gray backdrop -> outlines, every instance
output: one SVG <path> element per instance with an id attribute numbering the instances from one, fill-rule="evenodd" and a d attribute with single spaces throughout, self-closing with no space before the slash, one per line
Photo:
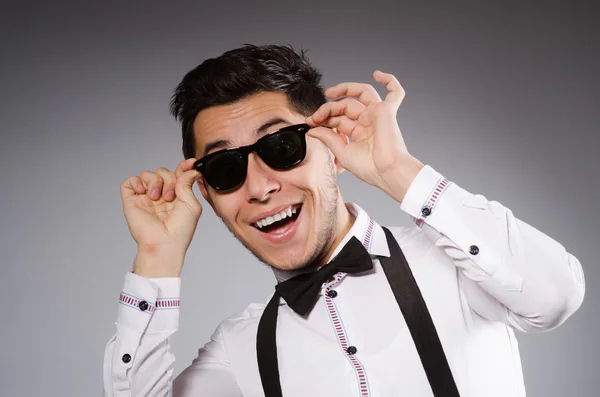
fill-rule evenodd
<path id="1" fill-rule="evenodd" d="M 599 317 L 597 306 L 600 271 L 596 265 L 600 223 L 597 210 L 599 197 L 598 70 L 598 13 L 589 2 L 577 1 L 561 6 L 537 2 L 488 5 L 421 5 L 367 1 L 258 4 L 254 1 L 184 2 L 130 1 L 117 3 L 39 4 L 3 5 L 0 10 L 0 80 L 1 254 L 0 396 L 92 396 L 101 394 L 103 350 L 114 331 L 118 294 L 136 251 L 122 215 L 118 186 L 125 177 L 162 166 L 173 169 L 181 159 L 179 127 L 167 112 L 170 94 L 185 73 L 204 59 L 245 43 L 286 43 L 305 48 L 324 74 L 327 86 L 346 80 L 372 82 L 371 72 L 377 68 L 396 74 L 408 93 L 398 117 L 411 153 L 472 193 L 480 193 L 511 208 L 515 215 L 558 240 L 583 263 L 588 290 L 582 308 L 561 328 L 543 335 L 519 335 L 528 396 L 596 396 Z M 188 364 L 222 319 L 244 308 L 251 301 L 266 301 L 275 280 L 271 272 L 247 253 L 206 206 L 187 259 L 183 277 L 181 327 L 174 341 L 177 374 Z M 339 179 L 346 201 L 356 201 L 383 225 L 410 224 L 396 202 L 346 173 Z"/>

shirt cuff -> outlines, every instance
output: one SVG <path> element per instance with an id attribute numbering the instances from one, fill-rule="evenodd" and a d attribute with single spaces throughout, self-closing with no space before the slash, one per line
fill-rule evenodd
<path id="1" fill-rule="evenodd" d="M 463 214 L 465 209 L 461 207 L 472 199 L 473 195 L 447 179 L 429 165 L 425 165 L 411 184 L 401 204 L 401 209 L 413 218 L 417 226 L 421 228 L 427 237 L 436 243 L 443 235 L 450 239 L 455 246 L 463 252 L 466 258 L 479 269 L 508 289 L 514 291 L 521 291 L 523 280 L 506 266 L 502 265 L 501 256 L 493 247 L 490 241 L 486 241 L 486 237 L 474 233 L 468 225 L 469 218 L 478 219 L 478 208 L 467 215 Z M 493 223 L 489 227 L 496 227 Z"/>
<path id="2" fill-rule="evenodd" d="M 424 223 L 428 221 L 429 217 L 433 214 L 437 207 L 441 197 L 445 194 L 452 183 L 435 170 L 430 165 L 425 165 L 419 172 L 411 184 L 401 204 L 401 209 L 415 219 L 415 223 L 420 227 Z"/>
<path id="3" fill-rule="evenodd" d="M 140 331 L 149 331 L 171 329 L 177 329 L 179 320 L 180 292 L 180 278 L 166 278 L 150 279 L 139 276 L 129 271 L 125 278 L 124 285 L 119 297 L 119 306 L 117 320 L 117 324 Z"/>

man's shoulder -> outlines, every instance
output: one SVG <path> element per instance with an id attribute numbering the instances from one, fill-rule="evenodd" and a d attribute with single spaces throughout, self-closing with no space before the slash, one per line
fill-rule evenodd
<path id="1" fill-rule="evenodd" d="M 419 228 L 415 226 L 392 226 L 382 225 L 380 226 L 385 227 L 391 231 L 395 238 L 404 238 L 408 236 L 414 235 L 414 234 L 419 232 Z"/>
<path id="2" fill-rule="evenodd" d="M 255 336 L 258 326 L 258 324 L 266 306 L 266 303 L 250 303 L 246 308 L 230 316 L 221 322 L 219 326 L 223 335 L 226 339 L 231 337 L 238 338 L 247 335 L 251 337 Z"/>
<path id="3" fill-rule="evenodd" d="M 390 231 L 402 249 L 405 250 L 405 249 L 422 253 L 427 252 L 433 248 L 435 248 L 435 243 L 429 238 L 428 238 L 423 229 L 415 225 L 409 226 L 386 226 Z"/>
<path id="4" fill-rule="evenodd" d="M 415 225 L 410 226 L 384 226 L 389 230 L 398 242 L 404 242 L 425 237 L 421 229 Z"/>

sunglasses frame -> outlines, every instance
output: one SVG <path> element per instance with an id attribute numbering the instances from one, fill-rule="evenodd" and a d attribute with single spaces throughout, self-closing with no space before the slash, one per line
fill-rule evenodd
<path id="1" fill-rule="evenodd" d="M 304 134 L 309 131 L 311 127 L 307 124 L 296 124 L 284 127 L 274 131 L 260 138 L 255 142 L 253 144 L 222 149 L 207 155 L 194 162 L 193 168 L 200 172 L 205 177 L 204 171 L 206 162 L 219 155 L 231 151 L 239 151 L 246 161 L 246 175 L 247 173 L 247 160 L 249 153 L 256 152 L 263 162 L 264 161 L 260 155 L 258 149 L 263 142 L 275 135 L 280 133 L 292 131 L 300 134 Z M 292 168 L 302 162 L 306 156 L 306 140 L 304 140 L 304 155 L 301 160 L 285 168 L 275 168 L 268 164 L 268 166 L 276 170 L 284 170 Z M 219 191 L 225 191 L 232 190 L 245 180 L 245 177 L 242 181 L 232 188 L 222 189 L 217 188 L 211 185 L 212 188 Z"/>

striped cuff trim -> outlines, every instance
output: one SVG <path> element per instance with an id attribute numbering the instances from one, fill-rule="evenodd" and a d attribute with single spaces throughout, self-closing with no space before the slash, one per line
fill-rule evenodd
<path id="1" fill-rule="evenodd" d="M 424 205 L 422 206 L 421 211 L 418 217 L 415 222 L 420 228 L 424 222 L 425 223 L 428 217 L 432 214 L 434 209 L 443 193 L 445 192 L 452 182 L 443 177 L 439 181 L 436 186 L 430 194 Z"/>
<path id="2" fill-rule="evenodd" d="M 180 305 L 180 299 L 176 298 L 164 298 L 162 299 L 158 299 L 156 302 L 156 310 L 167 309 L 178 309 Z"/>
<path id="3" fill-rule="evenodd" d="M 121 292 L 119 299 L 119 303 L 137 310 L 143 312 L 150 314 L 154 311 L 155 307 L 153 303 L 143 300 L 131 295 Z"/>
<path id="4" fill-rule="evenodd" d="M 146 301 L 144 300 L 123 292 L 120 293 L 119 299 L 119 303 L 145 313 L 152 314 L 155 310 L 174 309 L 179 309 L 180 303 L 180 298 L 166 298 L 158 299 L 155 303 Z"/>

